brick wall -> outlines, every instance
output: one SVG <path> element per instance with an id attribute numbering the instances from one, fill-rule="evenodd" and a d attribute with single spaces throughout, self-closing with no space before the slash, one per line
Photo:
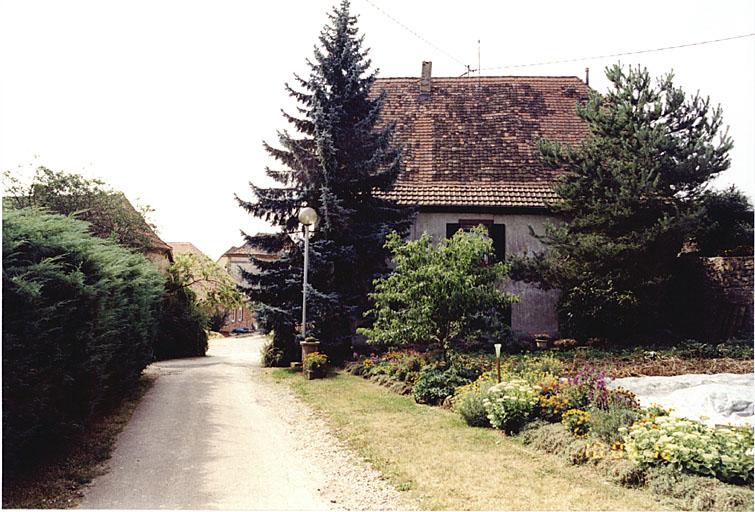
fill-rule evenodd
<path id="1" fill-rule="evenodd" d="M 753 336 L 753 289 L 754 285 L 753 274 L 753 257 L 748 257 L 711 257 L 701 258 L 704 277 L 704 286 L 706 293 L 706 299 L 710 301 L 707 311 L 708 317 L 705 322 L 708 337 L 714 339 L 725 339 L 737 336 Z"/>

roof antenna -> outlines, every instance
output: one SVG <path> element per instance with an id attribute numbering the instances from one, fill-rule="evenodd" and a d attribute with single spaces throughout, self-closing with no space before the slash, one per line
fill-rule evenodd
<path id="1" fill-rule="evenodd" d="M 481 53 L 480 46 L 481 48 L 480 42 L 479 38 L 477 42 L 478 44 L 478 65 L 477 69 L 478 75 L 478 90 L 481 84 L 481 56 L 480 58 Z"/>

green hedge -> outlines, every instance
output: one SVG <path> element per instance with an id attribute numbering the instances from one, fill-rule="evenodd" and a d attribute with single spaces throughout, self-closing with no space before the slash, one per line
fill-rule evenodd
<path id="1" fill-rule="evenodd" d="M 208 337 L 206 329 L 209 320 L 198 306 L 194 292 L 187 287 L 175 289 L 171 284 L 172 277 L 169 277 L 169 283 L 162 304 L 162 314 L 154 347 L 155 359 L 161 360 L 177 358 L 205 356 L 208 349 Z"/>
<path id="2" fill-rule="evenodd" d="M 153 342 L 159 318 L 164 279 L 146 259 L 111 242 L 90 235 L 85 222 L 33 209 L 5 209 L 3 217 L 3 380 L 3 468 L 12 470 L 80 428 L 97 407 L 116 400 L 136 383 L 143 369 L 153 358 Z"/>

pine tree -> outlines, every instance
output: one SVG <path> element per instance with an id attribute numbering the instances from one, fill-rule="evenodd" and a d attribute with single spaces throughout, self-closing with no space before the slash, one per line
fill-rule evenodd
<path id="1" fill-rule="evenodd" d="M 357 322 L 365 308 L 372 280 L 385 271 L 388 254 L 384 246 L 386 235 L 394 230 L 405 234 L 410 222 L 411 211 L 381 197 L 375 191 L 384 191 L 392 185 L 401 169 L 400 151 L 391 145 L 393 125 L 379 121 L 384 95 L 372 97 L 369 90 L 377 77 L 357 29 L 357 19 L 350 14 L 349 2 L 345 0 L 328 15 L 330 21 L 321 32 L 313 61 L 307 60 L 311 71 L 308 79 L 294 75 L 299 89 L 286 85 L 287 92 L 298 102 L 298 115 L 283 114 L 299 135 L 295 136 L 286 131 L 278 132 L 279 148 L 265 143 L 265 150 L 282 165 L 282 169 L 266 169 L 267 175 L 280 183 L 281 187 L 267 188 L 252 185 L 253 201 L 238 200 L 243 209 L 281 228 L 277 234 L 245 237 L 250 244 L 281 256 L 274 261 L 252 258 L 261 273 L 246 273 L 249 297 L 258 304 L 263 328 L 275 331 L 274 346 L 285 353 L 284 360 L 293 359 L 297 352 L 294 329 L 301 315 L 302 244 L 297 216 L 299 208 L 305 204 L 316 209 L 320 218 L 310 242 L 310 289 L 308 293 L 308 319 L 312 320 L 311 332 L 319 338 L 332 357 L 341 358 L 349 347 Z"/>
<path id="2" fill-rule="evenodd" d="M 606 69 L 611 86 L 605 96 L 592 90 L 587 103 L 578 107 L 578 116 L 588 124 L 589 135 L 580 146 L 572 147 L 542 140 L 540 148 L 544 161 L 552 168 L 567 171 L 555 189 L 560 199 L 553 207 L 564 223 L 548 226 L 543 239 L 549 250 L 534 262 L 535 278 L 563 291 L 559 307 L 561 330 L 570 335 L 628 339 L 656 335 L 670 325 L 671 319 L 666 316 L 667 306 L 675 300 L 670 286 L 678 253 L 694 229 L 701 196 L 710 180 L 729 167 L 730 138 L 722 130 L 721 110 L 696 94 L 689 97 L 673 83 L 673 74 L 662 77 L 654 84 L 646 69 L 616 66 Z"/>

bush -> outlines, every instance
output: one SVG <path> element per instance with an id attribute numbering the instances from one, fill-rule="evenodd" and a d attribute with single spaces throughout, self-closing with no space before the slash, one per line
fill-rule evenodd
<path id="1" fill-rule="evenodd" d="M 439 364 L 427 365 L 420 371 L 412 391 L 412 395 L 417 403 L 433 405 L 439 405 L 448 397 L 452 396 L 457 388 L 470 383 L 475 377 L 473 371 L 468 369 L 462 369 L 452 366 L 446 367 L 443 363 Z"/>
<path id="2" fill-rule="evenodd" d="M 143 257 L 89 234 L 87 223 L 33 209 L 6 209 L 3 214 L 3 331 L 2 335 L 3 357 L 3 470 L 12 471 L 21 464 L 29 463 L 79 429 L 100 406 L 114 403 L 135 385 L 143 369 L 153 358 L 153 342 L 156 330 L 164 281 L 153 265 Z"/>
<path id="3" fill-rule="evenodd" d="M 716 477 L 723 481 L 735 483 L 751 483 L 753 479 L 753 431 L 751 427 L 713 428 L 692 420 L 667 416 L 660 416 L 640 420 L 627 429 L 622 429 L 628 457 L 643 466 L 662 465 L 669 465 L 693 474 Z"/>
<path id="4" fill-rule="evenodd" d="M 537 402 L 537 391 L 532 385 L 521 379 L 508 380 L 491 387 L 484 401 L 485 408 L 488 414 L 488 418 L 492 426 L 510 433 L 515 432 L 522 428 L 530 418 Z"/>
<path id="5" fill-rule="evenodd" d="M 454 408 L 462 417 L 469 426 L 478 427 L 491 427 L 490 422 L 487 416 L 487 412 L 484 405 L 484 400 L 489 390 L 495 383 L 492 374 L 488 373 L 480 376 L 477 380 L 470 384 L 457 388 L 454 398 L 453 404 Z"/>
<path id="6" fill-rule="evenodd" d="M 583 439 L 578 439 L 566 447 L 566 455 L 567 461 L 574 465 L 583 465 L 590 461 L 590 457 L 589 452 L 590 448 L 590 444 Z"/>
<path id="7" fill-rule="evenodd" d="M 619 430 L 629 426 L 639 419 L 640 413 L 635 409 L 630 408 L 618 405 L 612 405 L 605 409 L 594 408 L 590 410 L 590 422 L 592 435 L 610 445 L 622 441 L 623 438 Z"/>
<path id="8" fill-rule="evenodd" d="M 190 289 L 185 287 L 173 287 L 172 282 L 172 277 L 169 277 L 162 304 L 162 314 L 160 319 L 159 332 L 154 345 L 154 353 L 157 360 L 188 357 L 200 357 L 206 355 L 208 347 L 208 338 L 205 328 L 208 322 L 206 315 L 198 306 L 194 292 Z"/>
<path id="9" fill-rule="evenodd" d="M 504 292 L 497 285 L 506 275 L 509 266 L 501 262 L 495 262 L 495 253 L 492 241 L 483 227 L 479 226 L 468 232 L 460 230 L 451 237 L 434 244 L 427 233 L 417 240 L 405 242 L 396 232 L 387 235 L 385 247 L 392 252 L 393 271 L 375 282 L 374 292 L 369 295 L 374 307 L 364 315 L 372 320 L 372 326 L 357 329 L 371 344 L 394 346 L 410 344 L 425 344 L 430 340 L 436 340 L 446 355 L 469 336 L 476 336 L 479 327 L 479 313 L 494 310 L 502 313 L 517 297 Z"/>
<path id="10" fill-rule="evenodd" d="M 645 471 L 635 463 L 626 459 L 611 459 L 604 466 L 606 472 L 611 480 L 625 487 L 634 488 L 643 487 L 645 484 Z"/>
<path id="11" fill-rule="evenodd" d="M 587 437 L 591 429 L 590 424 L 590 413 L 577 409 L 571 409 L 566 412 L 563 415 L 561 423 L 577 438 L 582 438 Z"/>
<path id="12" fill-rule="evenodd" d="M 261 356 L 263 367 L 277 367 L 282 365 L 284 357 L 283 351 L 274 346 L 272 340 L 264 344 L 261 349 Z"/>
<path id="13" fill-rule="evenodd" d="M 684 508 L 695 510 L 738 511 L 752 510 L 753 496 L 753 489 L 726 484 L 712 478 L 689 475 L 681 473 L 671 466 L 651 467 L 645 471 L 646 486 L 654 493 L 658 495 L 672 497 L 682 501 Z"/>
<path id="14" fill-rule="evenodd" d="M 522 440 L 525 444 L 529 445 L 538 450 L 552 454 L 558 454 L 565 453 L 567 447 L 576 441 L 572 435 L 560 424 L 544 423 L 537 420 L 525 426 L 521 434 Z"/>
<path id="15" fill-rule="evenodd" d="M 520 357 L 507 357 L 502 360 L 502 372 L 513 377 L 521 378 L 533 383 L 547 375 L 553 376 L 557 376 L 561 374 L 563 370 L 563 365 L 561 361 L 551 354 L 533 355 L 526 354 Z"/>

